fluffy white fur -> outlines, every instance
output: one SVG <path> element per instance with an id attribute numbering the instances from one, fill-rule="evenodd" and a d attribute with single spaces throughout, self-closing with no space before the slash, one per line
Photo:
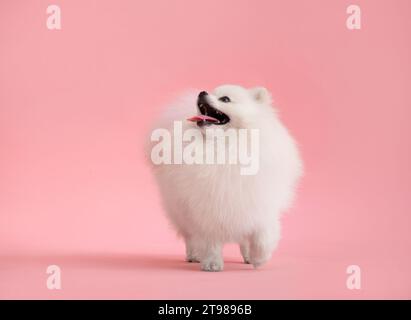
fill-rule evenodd
<path id="1" fill-rule="evenodd" d="M 232 121 L 222 126 L 211 125 L 207 128 L 258 128 L 260 132 L 260 161 L 258 174 L 247 176 L 239 174 L 239 165 L 154 165 L 154 172 L 158 182 L 165 209 L 170 220 L 178 232 L 185 240 L 187 261 L 201 263 L 201 269 L 207 271 L 219 271 L 223 269 L 222 247 L 225 243 L 232 242 L 238 243 L 245 263 L 250 263 L 257 267 L 268 261 L 280 238 L 280 215 L 291 204 L 296 184 L 302 173 L 302 164 L 296 144 L 287 130 L 280 121 L 272 104 L 269 92 L 264 88 L 247 89 L 233 85 L 223 85 L 215 89 L 209 96 L 210 101 L 214 107 L 228 115 Z M 178 120 L 183 121 L 183 129 L 197 127 L 196 123 L 184 120 L 198 113 L 196 101 L 199 92 L 186 95 L 167 109 L 155 127 L 173 131 L 173 121 Z M 231 99 L 231 103 L 224 103 L 217 99 L 225 95 Z"/>

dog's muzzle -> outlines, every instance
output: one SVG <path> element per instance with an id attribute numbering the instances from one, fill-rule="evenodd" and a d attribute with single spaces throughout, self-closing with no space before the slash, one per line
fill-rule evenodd
<path id="1" fill-rule="evenodd" d="M 201 127 L 205 125 L 223 125 L 229 122 L 230 118 L 224 113 L 214 107 L 210 104 L 208 94 L 206 91 L 202 91 L 199 95 L 197 101 L 197 106 L 200 114 L 192 117 L 187 120 L 197 122 L 197 125 Z"/>

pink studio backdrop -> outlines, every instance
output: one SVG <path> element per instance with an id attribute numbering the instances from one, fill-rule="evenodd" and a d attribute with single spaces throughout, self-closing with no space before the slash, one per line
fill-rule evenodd
<path id="1" fill-rule="evenodd" d="M 411 238 L 410 234 L 411 146 L 411 1 L 354 1 L 362 10 L 362 30 L 349 31 L 346 27 L 346 9 L 352 1 L 338 0 L 247 1 L 243 0 L 174 1 L 44 1 L 2 0 L 0 4 L 0 298 L 245 298 L 411 298 Z M 241 262 L 237 248 L 230 246 L 225 249 L 226 270 L 219 274 L 198 272 L 199 266 L 183 263 L 183 247 L 164 217 L 155 184 L 143 159 L 143 147 L 150 123 L 168 101 L 189 87 L 210 89 L 225 82 L 247 86 L 264 85 L 272 92 L 283 119 L 301 145 L 306 171 L 295 205 L 283 220 L 283 239 L 270 264 L 255 272 Z M 53 263 L 62 269 L 62 289 L 51 291 L 46 288 L 46 267 Z M 61 6 L 62 30 L 46 29 L 46 9 L 51 3 Z M 362 290 L 349 290 L 346 286 L 346 268 L 350 265 L 361 266 Z"/>

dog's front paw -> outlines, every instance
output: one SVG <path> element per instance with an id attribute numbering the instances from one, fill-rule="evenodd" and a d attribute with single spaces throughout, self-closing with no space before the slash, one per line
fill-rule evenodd
<path id="1" fill-rule="evenodd" d="M 222 259 L 207 259 L 201 262 L 201 270 L 205 271 L 214 272 L 222 271 L 224 266 L 224 263 Z"/>
<path id="2" fill-rule="evenodd" d="M 255 269 L 261 266 L 270 260 L 272 255 L 271 251 L 266 251 L 268 252 L 262 252 L 258 254 L 251 254 L 251 256 L 249 262 L 250 263 L 252 264 Z"/>
<path id="3" fill-rule="evenodd" d="M 186 257 L 186 261 L 190 263 L 198 263 L 201 261 L 193 254 L 188 254 Z"/>

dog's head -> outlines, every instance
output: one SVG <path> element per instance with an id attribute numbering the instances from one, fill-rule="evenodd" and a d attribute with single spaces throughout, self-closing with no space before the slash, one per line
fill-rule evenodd
<path id="1" fill-rule="evenodd" d="M 260 87 L 249 89 L 234 85 L 224 85 L 216 88 L 211 94 L 205 91 L 200 92 L 197 99 L 197 114 L 187 120 L 196 122 L 199 127 L 210 126 L 233 127 L 237 128 L 242 127 L 246 127 L 248 123 L 252 122 L 263 116 L 267 109 L 271 104 L 271 97 L 267 89 Z"/>

